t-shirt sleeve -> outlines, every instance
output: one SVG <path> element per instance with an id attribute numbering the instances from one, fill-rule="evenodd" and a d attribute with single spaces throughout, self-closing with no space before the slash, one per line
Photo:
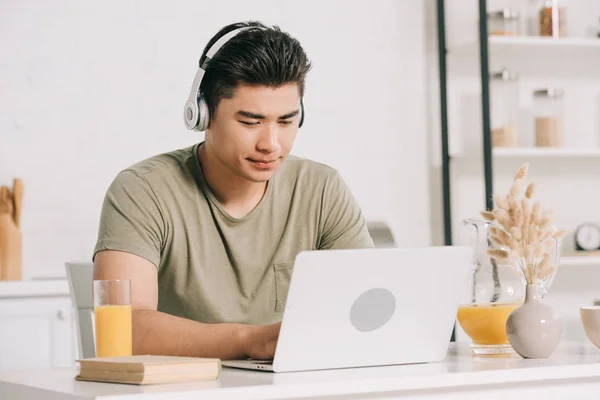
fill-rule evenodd
<path id="1" fill-rule="evenodd" d="M 117 250 L 133 254 L 144 258 L 151 262 L 158 268 L 160 262 L 160 258 L 165 229 L 164 221 L 157 198 L 145 178 L 132 171 L 125 171 L 119 173 L 110 186 L 105 196 L 102 207 L 99 228 L 98 239 L 94 251 L 94 258 L 98 251 L 107 250 Z"/>
<path id="2" fill-rule="evenodd" d="M 323 250 L 328 249 L 344 249 L 367 248 L 375 247 L 373 241 L 368 231 L 366 221 L 358 204 L 348 187 L 338 172 L 335 170 L 326 183 L 323 196 L 323 207 L 322 214 L 323 226 L 319 249 Z"/>

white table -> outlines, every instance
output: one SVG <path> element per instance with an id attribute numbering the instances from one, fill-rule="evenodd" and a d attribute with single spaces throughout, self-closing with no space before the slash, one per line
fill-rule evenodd
<path id="1" fill-rule="evenodd" d="M 598 398 L 600 394 L 600 351 L 588 343 L 563 343 L 557 352 L 548 359 L 532 360 L 523 359 L 518 356 L 473 357 L 467 344 L 450 344 L 448 356 L 440 363 L 276 374 L 265 372 L 236 370 L 225 368 L 218 381 L 150 386 L 136 386 L 74 381 L 75 369 L 59 369 L 0 373 L 0 399 L 43 400 L 106 399 L 114 400 L 137 399 L 149 400 L 162 399 L 214 399 L 291 399 L 310 398 L 347 399 L 383 398 L 456 399 L 487 399 L 528 398 L 560 399 L 571 398 Z"/>

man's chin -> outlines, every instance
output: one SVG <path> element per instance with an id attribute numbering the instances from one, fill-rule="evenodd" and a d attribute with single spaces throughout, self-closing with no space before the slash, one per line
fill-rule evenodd
<path id="1" fill-rule="evenodd" d="M 256 183 L 263 183 L 268 181 L 273 176 L 274 172 L 270 171 L 268 172 L 257 172 L 247 173 L 245 174 L 245 178 L 249 181 Z"/>

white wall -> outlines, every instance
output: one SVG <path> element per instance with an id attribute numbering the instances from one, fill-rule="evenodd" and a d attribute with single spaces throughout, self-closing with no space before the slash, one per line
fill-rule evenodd
<path id="1" fill-rule="evenodd" d="M 118 171 L 143 158 L 201 141 L 201 137 L 185 130 L 180 115 L 204 44 L 221 26 L 238 20 L 257 19 L 270 24 L 277 24 L 300 40 L 315 66 L 308 79 L 306 97 L 307 119 L 296 144 L 294 153 L 338 167 L 358 199 L 368 219 L 387 220 L 401 246 L 430 244 L 430 225 L 427 115 L 425 20 L 424 3 L 411 0 L 353 1 L 237 1 L 223 2 L 190 0 L 173 2 L 121 0 L 90 2 L 27 0 L 10 0 L 0 3 L 0 161 L 0 184 L 8 184 L 16 175 L 25 181 L 23 221 L 25 277 L 63 275 L 63 262 L 69 259 L 90 259 L 95 240 L 101 203 L 107 186 Z"/>

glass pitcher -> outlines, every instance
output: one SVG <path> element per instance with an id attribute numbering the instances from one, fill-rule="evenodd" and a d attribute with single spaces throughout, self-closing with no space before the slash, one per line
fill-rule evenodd
<path id="1" fill-rule="evenodd" d="M 488 250 L 493 246 L 489 238 L 490 228 L 498 225 L 492 222 L 474 219 L 467 219 L 462 222 L 463 227 L 471 229 L 472 244 L 474 253 L 473 268 L 467 288 L 460 305 L 457 317 L 460 326 L 471 339 L 473 352 L 478 355 L 505 354 L 514 352 L 508 340 L 506 332 L 506 321 L 511 312 L 524 301 L 526 281 L 523 274 L 516 266 L 506 262 L 499 263 L 488 255 Z"/>
<path id="2" fill-rule="evenodd" d="M 489 355 L 514 353 L 506 335 L 506 322 L 510 313 L 524 301 L 526 282 L 519 259 L 496 260 L 487 253 L 492 247 L 490 227 L 500 227 L 497 223 L 475 219 L 467 219 L 462 222 L 463 226 L 471 230 L 471 236 L 474 255 L 472 273 L 460 306 L 457 317 L 460 326 L 471 339 L 473 353 L 479 355 Z M 538 292 L 541 297 L 545 295 L 552 282 L 556 272 L 555 266 L 549 274 L 547 269 L 538 277 Z M 557 266 L 560 241 L 556 241 L 555 250 L 552 256 L 552 265 Z"/>

